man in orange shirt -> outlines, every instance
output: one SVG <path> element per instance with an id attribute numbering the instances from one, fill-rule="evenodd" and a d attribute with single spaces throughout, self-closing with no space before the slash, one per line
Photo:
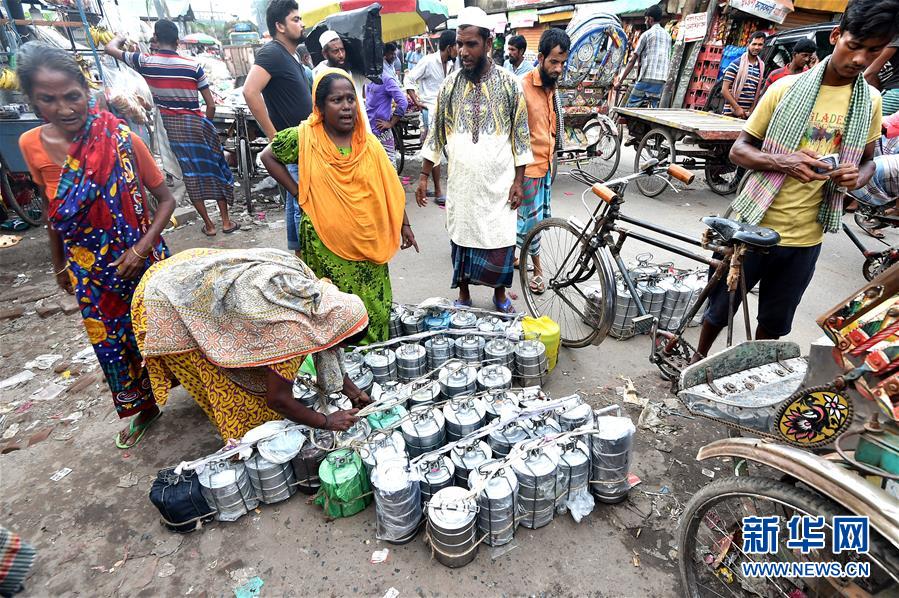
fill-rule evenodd
<path id="1" fill-rule="evenodd" d="M 526 167 L 523 185 L 523 200 L 518 209 L 517 230 L 517 245 L 520 250 L 525 237 L 540 221 L 550 216 L 550 200 L 552 176 L 551 166 L 556 144 L 556 137 L 561 125 L 555 90 L 557 82 L 563 71 L 570 47 L 570 37 L 561 29 L 549 28 L 542 34 L 538 48 L 538 66 L 521 77 L 521 81 L 528 113 L 528 122 L 534 161 Z M 534 266 L 533 276 L 528 284 L 533 293 L 542 294 L 545 290 L 539 254 L 539 238 L 529 246 Z"/>

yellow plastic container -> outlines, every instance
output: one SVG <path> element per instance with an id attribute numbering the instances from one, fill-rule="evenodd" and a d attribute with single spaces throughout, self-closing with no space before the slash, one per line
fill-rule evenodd
<path id="1" fill-rule="evenodd" d="M 558 324 L 547 316 L 536 318 L 525 316 L 522 320 L 522 326 L 526 339 L 538 339 L 546 347 L 546 351 L 549 371 L 553 370 L 557 362 L 560 345 L 560 328 Z"/>

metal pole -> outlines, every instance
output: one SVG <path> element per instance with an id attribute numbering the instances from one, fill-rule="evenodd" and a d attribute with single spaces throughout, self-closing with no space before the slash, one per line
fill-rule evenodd
<path id="1" fill-rule="evenodd" d="M 76 0 L 76 5 L 79 12 L 87 41 L 92 53 L 100 76 L 101 82 L 105 85 L 105 79 L 102 66 L 98 52 L 90 32 L 90 25 L 87 20 L 82 0 Z"/>

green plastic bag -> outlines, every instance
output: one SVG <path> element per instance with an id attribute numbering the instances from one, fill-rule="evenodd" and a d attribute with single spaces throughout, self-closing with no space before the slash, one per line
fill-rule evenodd
<path id="1" fill-rule="evenodd" d="M 334 519 L 342 517 L 349 517 L 365 509 L 372 500 L 372 496 L 368 478 L 360 456 L 356 452 L 349 449 L 340 449 L 330 453 L 322 462 L 319 468 L 319 475 L 321 482 L 321 487 L 314 502 L 322 507 L 327 517 Z"/>
<path id="2" fill-rule="evenodd" d="M 307 374 L 312 376 L 316 376 L 317 374 L 311 354 L 306 357 L 301 365 L 300 370 L 301 373 Z"/>

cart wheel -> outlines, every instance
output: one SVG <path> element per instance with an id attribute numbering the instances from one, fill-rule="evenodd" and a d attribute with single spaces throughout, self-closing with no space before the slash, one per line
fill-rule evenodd
<path id="1" fill-rule="evenodd" d="M 674 146 L 674 140 L 669 131 L 661 128 L 653 128 L 641 140 L 637 149 L 634 165 L 634 172 L 637 173 L 641 171 L 640 165 L 652 159 L 657 159 L 661 163 L 674 164 L 676 156 Z M 664 191 L 667 186 L 667 181 L 670 177 L 666 174 L 659 174 L 649 177 L 643 177 L 636 179 L 635 183 L 640 191 L 647 197 L 655 197 Z"/>
<path id="2" fill-rule="evenodd" d="M 239 140 L 239 153 L 238 158 L 239 172 L 241 179 L 241 184 L 244 188 L 244 193 L 246 205 L 248 213 L 252 213 L 251 181 L 252 155 L 250 150 L 249 143 L 246 139 Z"/>
<path id="3" fill-rule="evenodd" d="M 33 226 L 41 226 L 45 223 L 44 203 L 37 189 L 31 184 L 31 188 L 21 189 L 19 195 L 15 193 L 10 182 L 9 171 L 4 167 L 0 167 L 0 186 L 2 186 L 2 197 L 6 205 L 10 208 L 24 221 Z"/>
<path id="4" fill-rule="evenodd" d="M 394 163 L 398 176 L 401 175 L 405 164 L 405 144 L 400 126 L 396 125 L 392 129 L 394 140 L 396 156 Z"/>
<path id="5" fill-rule="evenodd" d="M 745 170 L 732 164 L 726 157 L 722 162 L 713 163 L 706 159 L 704 170 L 706 182 L 709 188 L 718 195 L 728 195 L 734 193 L 739 185 Z"/>
<path id="6" fill-rule="evenodd" d="M 591 149 L 584 161 L 577 161 L 577 167 L 585 170 L 602 181 L 606 181 L 613 177 L 618 167 L 620 159 L 620 137 L 618 137 L 616 128 L 610 118 L 605 117 L 603 121 L 595 123 L 591 126 L 585 127 L 585 133 L 590 128 L 601 127 L 601 132 L 598 141 Z"/>

